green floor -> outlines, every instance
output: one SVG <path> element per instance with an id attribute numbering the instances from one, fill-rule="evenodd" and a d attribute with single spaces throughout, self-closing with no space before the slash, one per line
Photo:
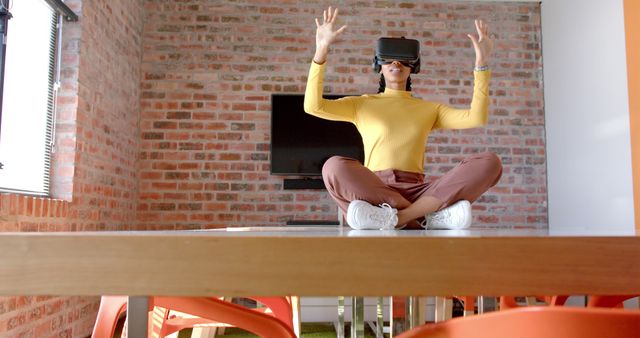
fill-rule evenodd
<path id="1" fill-rule="evenodd" d="M 336 335 L 334 327 L 332 323 L 303 323 L 302 326 L 301 338 L 336 338 Z M 226 338 L 239 338 L 258 337 L 258 336 L 236 328 L 227 328 L 225 335 L 215 337 Z M 187 329 L 180 332 L 179 338 L 191 338 L 191 329 Z M 371 332 L 368 326 L 366 328 L 365 337 L 370 338 L 374 338 L 375 334 Z M 348 327 L 345 334 L 349 338 Z"/>

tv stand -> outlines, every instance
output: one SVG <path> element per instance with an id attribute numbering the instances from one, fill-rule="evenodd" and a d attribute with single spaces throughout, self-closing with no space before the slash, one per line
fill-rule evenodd
<path id="1" fill-rule="evenodd" d="M 302 178 L 298 179 L 283 179 L 283 187 L 285 190 L 306 189 L 314 189 L 319 190 L 326 189 L 323 180 L 320 178 Z"/>

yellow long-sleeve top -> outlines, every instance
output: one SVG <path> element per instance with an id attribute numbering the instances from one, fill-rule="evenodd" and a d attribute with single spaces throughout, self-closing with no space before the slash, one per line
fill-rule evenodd
<path id="1" fill-rule="evenodd" d="M 304 110 L 311 115 L 330 120 L 351 122 L 356 126 L 362 137 L 365 155 L 364 165 L 372 171 L 391 169 L 420 173 L 424 173 L 424 151 L 428 135 L 434 129 L 461 129 L 477 127 L 486 124 L 488 117 L 488 108 L 489 104 L 488 87 L 491 71 L 474 72 L 474 90 L 470 109 L 456 109 L 443 104 L 435 103 L 412 97 L 411 92 L 386 88 L 384 92 L 372 95 L 352 96 L 334 100 L 323 99 L 323 79 L 326 63 L 321 65 L 313 62 L 310 69 L 304 100 Z"/>

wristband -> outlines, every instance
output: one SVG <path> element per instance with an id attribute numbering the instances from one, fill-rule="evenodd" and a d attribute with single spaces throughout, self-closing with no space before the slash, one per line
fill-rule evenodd
<path id="1" fill-rule="evenodd" d="M 478 72 L 485 71 L 489 70 L 489 66 L 487 65 L 483 65 L 485 66 L 478 67 L 474 67 L 474 71 Z"/>

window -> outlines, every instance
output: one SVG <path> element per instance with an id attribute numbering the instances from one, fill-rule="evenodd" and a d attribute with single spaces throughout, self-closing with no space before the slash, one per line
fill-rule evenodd
<path id="1" fill-rule="evenodd" d="M 0 0 L 3 12 L 6 55 L 1 59 L 4 63 L 4 82 L 0 89 L 2 100 L 0 120 L 0 162 L 3 166 L 0 170 L 0 190 L 38 195 L 49 195 L 49 170 L 50 156 L 53 144 L 52 139 L 55 109 L 55 89 L 57 78 L 57 63 L 59 27 L 61 22 L 58 7 L 59 0 Z"/>

